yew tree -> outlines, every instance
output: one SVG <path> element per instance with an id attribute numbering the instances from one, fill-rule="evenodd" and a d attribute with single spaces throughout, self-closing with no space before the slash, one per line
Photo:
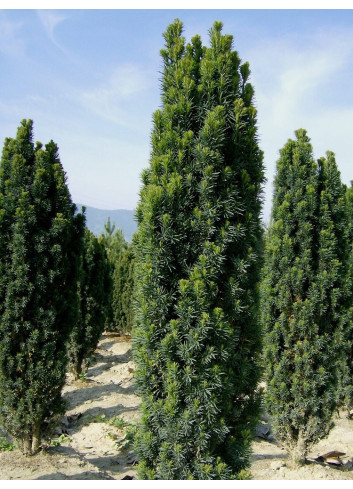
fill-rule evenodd
<path id="1" fill-rule="evenodd" d="M 133 301 L 134 279 L 134 258 L 133 245 L 127 242 L 125 247 L 122 249 L 117 261 L 114 266 L 112 283 L 113 282 L 112 304 L 113 316 L 113 330 L 118 331 L 123 334 L 130 334 L 132 329 L 133 321 Z"/>
<path id="2" fill-rule="evenodd" d="M 70 369 L 76 378 L 79 378 L 85 368 L 88 364 L 97 346 L 104 329 L 110 297 L 111 283 L 111 270 L 104 244 L 97 238 L 86 227 L 84 236 L 82 253 L 80 259 L 80 270 L 78 284 L 78 296 L 79 306 L 78 317 L 71 334 L 68 348 Z"/>
<path id="3" fill-rule="evenodd" d="M 259 361 L 261 346 L 258 316 L 258 286 L 261 261 L 262 232 L 260 223 L 261 189 L 263 181 L 263 155 L 258 146 L 255 109 L 253 101 L 254 90 L 248 80 L 250 72 L 248 63 L 242 63 L 233 46 L 232 35 L 222 35 L 222 23 L 216 21 L 210 31 L 210 47 L 202 46 L 200 36 L 195 36 L 187 45 L 182 34 L 182 23 L 176 19 L 164 33 L 165 48 L 161 50 L 163 64 L 161 108 L 153 114 L 150 166 L 144 172 L 137 214 L 138 226 L 135 269 L 136 299 L 133 344 L 138 389 L 142 399 L 142 424 L 135 440 L 139 461 L 139 477 L 145 479 L 224 479 L 245 477 L 243 469 L 248 468 L 252 431 L 257 421 L 260 405 L 260 393 L 257 389 L 260 373 Z"/>
<path id="4" fill-rule="evenodd" d="M 17 132 L 16 138 L 6 138 L 0 165 L 0 408 L 1 424 L 18 443 L 26 454 L 34 453 L 39 449 L 42 439 L 50 435 L 52 421 L 63 412 L 64 406 L 61 391 L 64 384 L 67 360 L 66 343 L 77 316 L 77 275 L 84 223 L 84 216 L 76 213 L 76 207 L 72 202 L 58 154 L 58 148 L 52 140 L 44 147 L 39 143 L 33 144 L 33 125 L 31 120 L 23 120 Z"/>
<path id="5" fill-rule="evenodd" d="M 121 294 L 125 285 L 120 281 L 121 277 L 117 270 L 123 254 L 127 251 L 129 246 L 124 237 L 122 230 L 119 228 L 115 229 L 115 224 L 111 224 L 109 216 L 104 226 L 105 231 L 100 236 L 100 241 L 104 246 L 107 254 L 110 270 L 111 286 L 107 292 L 107 297 L 109 294 L 107 312 L 105 322 L 105 331 L 121 331 L 119 320 L 121 309 Z"/>
<path id="6" fill-rule="evenodd" d="M 266 245 L 262 290 L 262 318 L 265 335 L 264 343 L 265 347 L 264 359 L 267 385 L 266 402 L 277 436 L 287 449 L 293 464 L 303 464 L 310 448 L 328 433 L 337 404 L 343 371 L 346 333 L 349 326 L 349 310 L 352 305 L 352 287 L 346 282 L 349 266 L 349 246 L 345 190 L 332 152 L 328 152 L 326 157 L 315 162 L 311 144 L 305 130 L 301 129 L 296 132 L 296 139 L 288 141 L 280 152 L 274 184 L 273 210 Z"/>
<path id="7" fill-rule="evenodd" d="M 346 409 L 349 417 L 352 417 L 353 401 L 353 304 L 349 303 L 346 309 L 346 325 L 344 339 L 344 354 L 343 361 L 340 362 L 342 369 L 340 380 L 339 403 L 341 407 Z M 346 292 L 352 294 L 353 282 L 353 181 L 350 186 L 346 188 L 347 229 L 349 245 L 349 260 L 348 271 L 346 283 Z"/>

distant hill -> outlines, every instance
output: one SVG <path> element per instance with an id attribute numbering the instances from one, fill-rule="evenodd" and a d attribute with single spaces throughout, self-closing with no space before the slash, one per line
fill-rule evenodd
<path id="1" fill-rule="evenodd" d="M 135 211 L 131 210 L 118 209 L 116 210 L 106 210 L 94 208 L 95 207 L 86 206 L 86 224 L 89 230 L 97 236 L 101 234 L 104 230 L 104 226 L 109 216 L 110 218 L 111 224 L 115 224 L 116 229 L 118 228 L 122 229 L 124 236 L 127 241 L 131 241 L 133 235 L 137 229 L 137 224 L 134 219 Z M 78 209 L 80 210 L 84 204 L 76 204 Z"/>

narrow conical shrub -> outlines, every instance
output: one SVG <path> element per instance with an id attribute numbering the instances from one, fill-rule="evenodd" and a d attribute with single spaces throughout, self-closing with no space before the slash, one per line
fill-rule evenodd
<path id="1" fill-rule="evenodd" d="M 346 308 L 346 323 L 344 341 L 344 348 L 343 350 L 344 356 L 339 363 L 342 369 L 340 378 L 339 401 L 339 406 L 347 411 L 347 416 L 351 418 L 353 406 L 353 305 L 349 302 Z M 350 297 L 353 293 L 352 291 L 353 287 L 353 181 L 350 186 L 346 188 L 347 229 L 349 246 L 349 259 L 348 272 L 346 282 L 346 294 Z"/>
<path id="2" fill-rule="evenodd" d="M 80 272 L 78 284 L 79 313 L 77 321 L 71 333 L 68 349 L 69 356 L 70 368 L 76 379 L 82 374 L 83 368 L 87 365 L 97 346 L 104 328 L 111 284 L 110 268 L 104 244 L 99 240 L 86 228 L 84 236 L 83 248 L 80 263 Z"/>
<path id="3" fill-rule="evenodd" d="M 345 287 L 349 254 L 345 194 L 333 153 L 329 152 L 317 162 L 313 159 L 312 146 L 305 130 L 296 131 L 296 140 L 289 140 L 280 152 L 274 186 L 272 218 L 267 239 L 262 289 L 262 306 L 265 335 L 265 360 L 267 385 L 266 402 L 278 439 L 285 445 L 294 464 L 303 463 L 310 448 L 329 432 L 337 402 L 337 388 L 340 381 L 342 353 L 344 349 L 344 336 L 347 325 L 346 311 L 351 301 L 351 295 Z"/>
<path id="4" fill-rule="evenodd" d="M 57 146 L 52 140 L 43 148 L 41 144 L 32 142 L 32 120 L 22 120 L 15 139 L 7 138 L 4 145 L 0 168 L 0 407 L 1 423 L 8 433 L 15 438 L 25 454 L 34 453 L 39 449 L 42 439 L 50 435 L 51 421 L 65 409 L 60 391 L 64 385 L 67 359 L 66 343 L 77 316 L 77 298 L 76 294 L 78 262 L 81 251 L 84 217 L 79 214 L 75 215 L 76 207 L 72 202 L 66 182 L 66 177 L 59 159 Z"/>
<path id="5" fill-rule="evenodd" d="M 136 305 L 133 344 L 137 382 L 142 401 L 143 419 L 136 441 L 136 448 L 139 458 L 139 477 L 146 479 L 224 479 L 244 477 L 242 470 L 249 466 L 250 442 L 260 407 L 260 395 L 256 389 L 260 375 L 259 361 L 261 344 L 258 320 L 258 288 L 262 235 L 260 218 L 263 172 L 262 153 L 258 147 L 256 131 L 256 110 L 252 104 L 253 88 L 247 81 L 250 71 L 247 63 L 242 65 L 236 52 L 232 50 L 232 36 L 221 34 L 222 24 L 217 21 L 210 31 L 210 48 L 203 47 L 197 35 L 186 46 L 182 33 L 182 23 L 176 19 L 165 31 L 165 48 L 161 52 L 164 64 L 162 83 L 162 107 L 153 115 L 152 148 L 150 166 L 143 174 L 143 185 L 137 210 L 138 230 L 136 241 Z"/>
<path id="6" fill-rule="evenodd" d="M 121 308 L 122 300 L 121 296 L 122 290 L 119 289 L 124 286 L 120 280 L 120 276 L 117 271 L 118 266 L 123 254 L 128 251 L 128 243 L 125 241 L 123 233 L 121 229 L 115 229 L 115 224 L 112 225 L 108 216 L 108 219 L 104 226 L 105 232 L 100 235 L 100 240 L 104 246 L 107 254 L 110 270 L 111 282 L 111 286 L 107 294 L 107 304 L 105 324 L 105 331 L 121 331 L 119 320 L 122 310 Z"/>
<path id="7" fill-rule="evenodd" d="M 126 249 L 122 249 L 119 257 L 115 265 L 113 273 L 113 291 L 112 298 L 113 320 L 113 329 L 123 334 L 130 334 L 132 329 L 133 319 L 133 307 L 132 303 L 133 299 L 134 277 L 134 257 L 132 244 L 126 243 Z"/>

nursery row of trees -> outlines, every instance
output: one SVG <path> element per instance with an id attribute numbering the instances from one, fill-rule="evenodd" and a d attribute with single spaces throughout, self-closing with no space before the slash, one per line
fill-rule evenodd
<path id="1" fill-rule="evenodd" d="M 109 217 L 104 227 L 105 231 L 99 238 L 103 245 L 106 251 L 109 265 L 109 274 L 111 278 L 111 282 L 109 290 L 108 303 L 105 320 L 105 329 L 111 331 L 117 331 L 123 334 L 130 334 L 133 322 L 133 316 L 132 295 L 134 280 L 134 248 L 133 243 L 126 242 L 121 229 L 115 229 L 115 225 L 110 222 Z"/>
<path id="2" fill-rule="evenodd" d="M 116 332 L 123 335 L 131 334 L 133 316 L 132 307 L 133 272 L 134 268 L 133 251 L 133 245 L 125 241 L 122 231 L 118 228 L 114 234 L 115 227 L 108 218 L 104 232 L 98 238 L 86 228 L 84 232 L 77 285 L 78 303 L 78 316 L 71 333 L 68 348 L 69 368 L 77 379 L 87 369 L 103 331 Z"/>
<path id="3" fill-rule="evenodd" d="M 100 336 L 105 328 L 126 333 L 131 329 L 131 299 L 125 298 L 131 288 L 131 271 L 133 266 L 131 246 L 126 243 L 121 232 L 104 234 L 97 239 L 85 226 L 84 213 L 79 213 L 72 202 L 66 182 L 66 177 L 59 159 L 57 146 L 52 140 L 44 147 L 39 143 L 33 144 L 33 121 L 22 120 L 15 139 L 7 138 L 4 145 L 0 169 L 0 402 L 1 424 L 17 441 L 25 453 L 37 453 L 43 438 L 50 438 L 56 419 L 65 411 L 61 393 L 68 367 L 79 378 L 84 366 L 95 350 Z"/>
<path id="4" fill-rule="evenodd" d="M 332 152 L 315 162 L 307 132 L 301 129 L 281 150 L 275 179 L 272 218 L 265 234 L 261 219 L 264 176 L 263 155 L 259 147 L 253 86 L 248 81 L 250 70 L 233 49 L 233 36 L 222 34 L 222 23 L 216 22 L 210 30 L 210 47 L 203 46 L 198 35 L 187 45 L 182 35 L 182 23 L 176 19 L 164 33 L 162 103 L 153 116 L 152 149 L 149 169 L 143 171 L 139 205 L 137 209 L 138 231 L 132 245 L 125 243 L 122 233 L 107 221 L 104 234 L 97 238 L 85 228 L 84 213 L 78 213 L 71 199 L 55 144 L 32 144 L 32 121 L 23 121 L 15 139 L 6 139 L 0 169 L 0 409 L 2 426 L 20 442 L 25 453 L 36 453 L 42 438 L 50 437 L 51 429 L 64 408 L 61 395 L 68 363 L 77 376 L 96 347 L 101 331 L 114 327 L 124 333 L 133 325 L 133 347 L 137 384 L 142 400 L 142 418 L 135 445 L 139 460 L 139 477 L 145 479 L 230 479 L 247 477 L 253 435 L 262 407 L 261 379 L 266 379 L 265 402 L 278 438 L 286 446 L 294 463 L 303 463 L 310 447 L 329 432 L 335 408 L 352 408 L 353 216 L 353 189 L 344 187 Z"/>

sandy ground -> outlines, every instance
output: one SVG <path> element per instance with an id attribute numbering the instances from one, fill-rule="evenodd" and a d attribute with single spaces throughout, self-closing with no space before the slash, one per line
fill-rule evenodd
<path id="1" fill-rule="evenodd" d="M 84 380 L 75 381 L 69 374 L 63 396 L 67 402 L 67 412 L 57 429 L 57 446 L 50 446 L 37 455 L 30 457 L 24 457 L 19 450 L 0 452 L 0 480 L 75 479 L 77 480 L 88 479 L 102 480 L 131 478 L 136 476 L 135 465 L 136 459 L 130 446 L 123 446 L 128 427 L 111 423 L 121 417 L 129 426 L 139 419 L 139 399 L 135 392 L 133 375 L 134 367 L 131 357 L 131 343 L 113 334 L 105 333 L 96 352 L 95 359 Z M 264 426 L 264 438 L 259 437 L 254 441 L 251 471 L 253 479 L 293 479 L 317 480 L 324 479 L 353 479 L 353 421 L 343 416 L 335 420 L 335 426 L 328 437 L 320 442 L 310 454 L 308 463 L 299 469 L 291 470 L 286 464 L 286 452 L 274 441 L 268 441 L 267 425 Z M 346 454 L 342 459 L 343 465 L 339 467 L 312 461 L 316 456 L 333 450 L 338 450 Z"/>
<path id="2" fill-rule="evenodd" d="M 327 438 L 321 440 L 308 455 L 307 463 L 303 466 L 294 470 L 288 467 L 287 455 L 284 449 L 277 443 L 274 440 L 270 442 L 258 437 L 253 444 L 253 451 L 251 471 L 253 479 L 260 480 L 320 480 L 324 479 L 329 480 L 353 480 L 353 420 L 349 420 L 343 414 L 335 419 L 335 425 Z M 338 451 L 346 454 L 341 457 L 342 462 L 342 466 L 337 466 L 326 463 L 319 463 L 314 459 L 319 456 L 327 453 L 331 451 Z"/>
<path id="3" fill-rule="evenodd" d="M 126 428 L 120 429 L 108 423 L 117 416 L 128 422 L 133 422 L 139 418 L 139 398 L 134 394 L 133 375 L 134 367 L 131 357 L 131 343 L 113 334 L 108 333 L 103 336 L 95 355 L 95 362 L 88 370 L 84 381 L 76 381 L 69 374 L 63 396 L 67 403 L 67 413 L 58 427 L 58 439 L 62 430 L 60 446 L 51 446 L 33 457 L 24 457 L 19 450 L 8 452 L 0 452 L 0 480 L 17 479 L 21 480 L 42 479 L 95 479 L 99 480 L 110 479 L 121 479 L 127 476 L 133 477 L 135 473 L 134 466 L 135 459 L 130 449 L 120 449 L 116 442 L 125 438 Z"/>

